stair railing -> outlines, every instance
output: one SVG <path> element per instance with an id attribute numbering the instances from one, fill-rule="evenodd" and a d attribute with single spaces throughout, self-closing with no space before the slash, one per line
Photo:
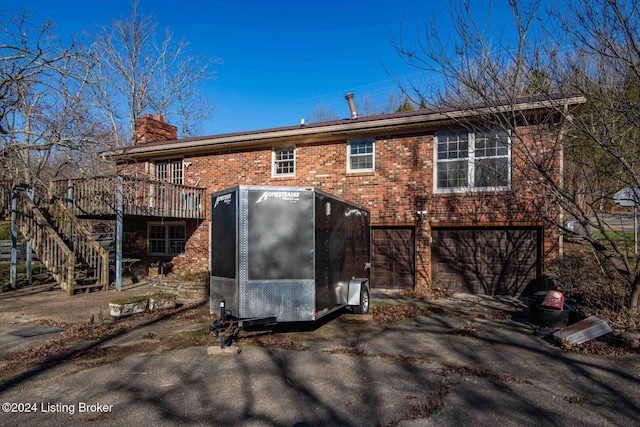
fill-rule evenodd
<path id="1" fill-rule="evenodd" d="M 70 243 L 72 249 L 78 258 L 86 263 L 95 273 L 98 285 L 102 286 L 103 290 L 107 290 L 109 285 L 109 276 L 110 270 L 109 259 L 109 252 L 98 243 L 93 237 L 89 230 L 73 215 L 68 210 L 59 199 L 54 199 L 49 211 L 55 223 L 58 230 L 59 234 L 64 235 Z"/>
<path id="2" fill-rule="evenodd" d="M 11 195 L 16 198 L 16 223 L 20 231 L 30 243 L 41 261 L 53 276 L 56 281 L 69 295 L 73 294 L 75 281 L 74 272 L 76 257 L 73 251 L 69 248 L 33 202 L 21 190 L 17 189 Z"/>

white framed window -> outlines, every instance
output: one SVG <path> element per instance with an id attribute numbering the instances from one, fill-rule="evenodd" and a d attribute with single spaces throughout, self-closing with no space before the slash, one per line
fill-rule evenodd
<path id="1" fill-rule="evenodd" d="M 185 253 L 186 235 L 186 225 L 182 222 L 172 222 L 154 223 L 148 223 L 148 255 L 155 255 L 164 256 L 171 255 L 181 255 Z"/>
<path id="2" fill-rule="evenodd" d="M 347 172 L 360 172 L 375 171 L 375 141 L 371 138 L 366 140 L 350 141 L 347 145 Z"/>
<path id="3" fill-rule="evenodd" d="M 295 156 L 296 152 L 295 147 L 287 147 L 285 148 L 274 148 L 272 152 L 272 176 L 295 176 Z"/>
<path id="4" fill-rule="evenodd" d="M 436 133 L 435 149 L 434 188 L 436 192 L 498 190 L 510 189 L 511 181 L 511 144 L 509 134 L 503 130 L 490 129 L 476 132 L 464 130 L 441 132 Z"/>
<path id="5" fill-rule="evenodd" d="M 160 161 L 156 162 L 156 179 L 163 182 L 168 182 L 174 184 L 182 185 L 184 183 L 183 164 L 183 159 L 173 159 L 169 160 Z"/>

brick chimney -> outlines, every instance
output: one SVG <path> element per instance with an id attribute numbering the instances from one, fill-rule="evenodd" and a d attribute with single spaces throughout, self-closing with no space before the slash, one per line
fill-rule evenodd
<path id="1" fill-rule="evenodd" d="M 135 120 L 135 129 L 136 131 L 134 143 L 137 144 L 142 144 L 159 141 L 172 140 L 177 139 L 177 127 L 164 122 L 163 116 L 157 115 L 155 117 L 151 114 L 145 114 L 144 116 Z"/>

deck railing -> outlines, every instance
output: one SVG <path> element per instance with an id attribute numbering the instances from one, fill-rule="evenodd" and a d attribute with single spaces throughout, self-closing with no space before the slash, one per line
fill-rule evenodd
<path id="1" fill-rule="evenodd" d="M 16 223 L 20 231 L 28 240 L 41 261 L 51 273 L 56 281 L 69 295 L 73 294 L 75 279 L 74 271 L 76 258 L 74 252 L 69 248 L 33 202 L 25 195 L 24 191 L 17 190 L 12 193 L 16 200 Z"/>
<path id="2" fill-rule="evenodd" d="M 79 217 L 94 216 L 115 215 L 119 193 L 122 194 L 123 215 L 154 216 L 177 218 L 200 219 L 205 218 L 205 197 L 206 189 L 201 187 L 194 187 L 135 177 L 123 176 L 111 176 L 82 179 L 77 179 L 56 181 L 52 183 L 51 192 L 54 197 L 64 201 L 72 214 Z"/>
<path id="3" fill-rule="evenodd" d="M 98 285 L 107 291 L 109 284 L 109 252 L 93 239 L 92 235 L 86 227 L 80 223 L 76 217 L 70 214 L 60 200 L 55 200 L 51 206 L 49 211 L 59 233 L 66 237 L 78 259 L 87 265 Z"/>

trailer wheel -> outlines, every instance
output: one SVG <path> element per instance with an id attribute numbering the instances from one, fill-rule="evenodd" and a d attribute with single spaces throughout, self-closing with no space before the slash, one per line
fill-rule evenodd
<path id="1" fill-rule="evenodd" d="M 364 286 L 363 286 L 360 293 L 360 301 L 359 305 L 351 307 L 354 314 L 367 314 L 369 311 L 370 299 L 370 295 L 368 289 Z"/>

